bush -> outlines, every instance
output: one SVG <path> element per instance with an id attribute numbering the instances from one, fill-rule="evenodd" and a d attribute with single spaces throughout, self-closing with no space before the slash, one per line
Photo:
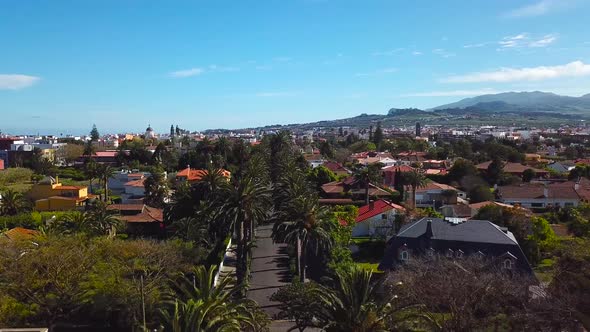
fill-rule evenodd
<path id="1" fill-rule="evenodd" d="M 33 171 L 27 168 L 9 168 L 0 172 L 0 187 L 9 185 L 13 184 L 17 184 L 21 183 L 30 182 L 33 174 Z"/>

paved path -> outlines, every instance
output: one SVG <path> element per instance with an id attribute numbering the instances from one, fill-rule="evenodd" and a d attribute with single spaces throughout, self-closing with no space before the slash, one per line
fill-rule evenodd
<path id="1" fill-rule="evenodd" d="M 285 244 L 274 244 L 271 237 L 272 231 L 272 225 L 263 225 L 256 228 L 256 247 L 253 248 L 251 270 L 251 277 L 247 297 L 256 301 L 265 312 L 272 318 L 280 311 L 277 307 L 278 303 L 270 301 L 270 296 L 283 286 L 291 282 L 291 278 L 289 268 L 289 258 L 287 253 Z"/>

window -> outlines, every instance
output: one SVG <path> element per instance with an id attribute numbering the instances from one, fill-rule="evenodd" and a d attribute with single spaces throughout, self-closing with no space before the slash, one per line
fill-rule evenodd
<path id="1" fill-rule="evenodd" d="M 409 260 L 409 252 L 407 250 L 403 250 L 402 252 L 401 250 L 400 258 L 402 261 L 406 261 Z"/>
<path id="2" fill-rule="evenodd" d="M 433 248 L 429 248 L 426 252 L 427 256 L 430 257 L 434 257 L 434 254 L 435 252 Z"/>
<path id="3" fill-rule="evenodd" d="M 531 203 L 531 207 L 535 208 L 539 208 L 543 207 L 543 203 Z"/>
<path id="4" fill-rule="evenodd" d="M 508 258 L 503 261 L 503 268 L 506 269 L 512 269 L 513 265 L 513 261 L 510 259 Z"/>
<path id="5" fill-rule="evenodd" d="M 454 252 L 453 250 L 449 248 L 446 253 L 446 257 L 451 258 L 454 256 Z"/>
<path id="6" fill-rule="evenodd" d="M 462 258 L 464 253 L 462 250 L 458 250 L 457 252 L 456 250 L 456 257 L 458 258 Z"/>
<path id="7" fill-rule="evenodd" d="M 387 214 L 382 214 L 381 216 L 382 220 L 387 220 Z"/>
<path id="8" fill-rule="evenodd" d="M 575 204 L 571 202 L 567 202 L 563 205 L 566 207 L 573 207 L 574 205 Z"/>

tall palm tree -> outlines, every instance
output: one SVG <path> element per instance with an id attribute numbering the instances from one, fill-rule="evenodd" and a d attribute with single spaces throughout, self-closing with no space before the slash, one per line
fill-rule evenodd
<path id="1" fill-rule="evenodd" d="M 87 223 L 90 215 L 86 212 L 76 211 L 72 211 L 56 219 L 53 218 L 48 221 L 46 227 L 46 232 L 51 234 L 62 235 L 67 234 L 71 234 L 75 233 L 83 228 Z"/>
<path id="2" fill-rule="evenodd" d="M 306 260 L 309 250 L 313 250 L 317 253 L 320 249 L 329 250 L 332 244 L 329 232 L 332 225 L 328 209 L 320 205 L 317 196 L 311 193 L 307 193 L 292 198 L 279 217 L 280 219 L 276 225 L 273 234 L 275 241 L 285 242 L 295 246 L 297 248 L 299 276 L 303 283 L 306 278 Z"/>
<path id="3" fill-rule="evenodd" d="M 17 192 L 11 189 L 9 189 L 0 194 L 0 215 L 15 215 L 22 211 L 26 206 L 26 201 L 22 193 Z"/>
<path id="4" fill-rule="evenodd" d="M 98 174 L 98 164 L 93 160 L 95 159 L 90 158 L 84 167 L 84 171 L 89 180 L 89 187 L 91 194 L 92 192 L 92 184 L 94 179 L 97 178 Z"/>
<path id="5" fill-rule="evenodd" d="M 236 276 L 239 284 L 243 284 L 248 273 L 249 250 L 248 245 L 253 239 L 253 229 L 256 224 L 263 222 L 266 218 L 271 202 L 272 188 L 251 177 L 244 177 L 234 184 L 228 183 L 219 191 L 218 202 L 218 215 L 224 223 L 234 229 L 234 233 L 237 237 L 237 259 Z"/>
<path id="6" fill-rule="evenodd" d="M 258 309 L 254 301 L 235 298 L 241 287 L 231 287 L 231 278 L 227 276 L 216 285 L 214 284 L 216 267 L 212 266 L 208 269 L 202 266 L 197 266 L 193 271 L 194 279 L 184 277 L 174 283 L 175 297 L 167 302 L 169 310 L 161 310 L 163 317 L 171 331 L 176 332 L 240 331 L 249 328 L 255 329 L 260 323 L 256 321 L 255 314 Z"/>
<path id="7" fill-rule="evenodd" d="M 106 235 L 111 238 L 116 236 L 117 232 L 122 226 L 122 222 L 116 216 L 116 212 L 107 209 L 107 203 L 98 201 L 94 207 L 90 210 L 85 212 L 86 216 L 83 220 L 83 224 L 81 228 L 86 232 L 97 235 Z"/>
<path id="8" fill-rule="evenodd" d="M 114 168 L 109 165 L 104 164 L 106 165 L 100 165 L 98 168 L 97 173 L 97 177 L 102 181 L 104 192 L 104 201 L 107 202 L 108 200 L 108 180 L 115 175 L 116 171 Z"/>
<path id="9" fill-rule="evenodd" d="M 316 317 L 322 326 L 322 330 L 343 332 L 348 331 L 383 331 L 398 330 L 399 325 L 405 321 L 416 316 L 417 306 L 401 304 L 393 293 L 396 289 L 380 292 L 382 282 L 372 283 L 372 272 L 355 266 L 350 269 L 336 272 L 336 279 L 331 287 L 320 285 L 315 291 L 319 300 L 317 304 Z"/>
<path id="10" fill-rule="evenodd" d="M 417 188 L 422 188 L 426 186 L 429 181 L 422 173 L 416 170 L 411 170 L 413 171 L 403 173 L 402 175 L 404 184 L 409 185 L 412 190 L 412 208 L 416 209 L 416 192 Z"/>
<path id="11" fill-rule="evenodd" d="M 364 167 L 360 168 L 355 171 L 353 175 L 357 181 L 358 181 L 364 186 L 365 190 L 365 205 L 368 205 L 370 200 L 369 191 L 371 184 L 378 184 L 382 182 L 382 178 L 381 176 L 380 169 L 382 164 L 376 163 L 377 164 L 368 165 Z"/>

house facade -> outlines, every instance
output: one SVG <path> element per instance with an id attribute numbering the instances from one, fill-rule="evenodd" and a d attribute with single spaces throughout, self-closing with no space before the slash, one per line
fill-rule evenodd
<path id="1" fill-rule="evenodd" d="M 55 178 L 47 177 L 33 186 L 29 193 L 29 197 L 35 201 L 35 209 L 39 211 L 59 211 L 79 209 L 84 208 L 87 202 L 92 196 L 88 194 L 88 188 L 83 186 L 64 186 Z"/>
<path id="2" fill-rule="evenodd" d="M 394 236 L 388 241 L 385 253 L 379 267 L 380 270 L 391 270 L 410 260 L 418 258 L 433 258 L 446 257 L 450 259 L 459 260 L 468 256 L 474 256 L 482 258 L 507 270 L 513 270 L 532 275 L 532 270 L 523 252 L 513 234 L 506 229 L 485 220 L 473 220 L 466 222 L 453 222 L 437 218 L 423 218 L 412 223 L 406 225 Z"/>
<path id="3" fill-rule="evenodd" d="M 580 185 L 571 181 L 567 182 L 547 184 L 539 183 L 525 183 L 517 185 L 505 186 L 498 187 L 496 192 L 498 201 L 507 204 L 519 206 L 530 209 L 544 209 L 554 207 L 558 208 L 563 207 L 575 207 L 579 205 L 581 201 L 579 193 Z"/>
<path id="4" fill-rule="evenodd" d="M 384 237 L 392 235 L 395 230 L 395 223 L 397 216 L 404 214 L 405 210 L 403 207 L 383 199 L 380 199 L 367 205 L 360 207 L 352 232 L 353 237 Z"/>

